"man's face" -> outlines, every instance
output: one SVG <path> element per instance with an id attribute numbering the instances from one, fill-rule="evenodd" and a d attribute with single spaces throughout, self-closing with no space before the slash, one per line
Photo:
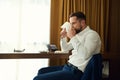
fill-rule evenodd
<path id="1" fill-rule="evenodd" d="M 72 18 L 71 16 L 69 20 L 72 27 L 73 28 L 75 29 L 76 33 L 79 33 L 82 29 L 82 25 L 80 20 L 76 18 L 78 17 L 74 16 Z"/>

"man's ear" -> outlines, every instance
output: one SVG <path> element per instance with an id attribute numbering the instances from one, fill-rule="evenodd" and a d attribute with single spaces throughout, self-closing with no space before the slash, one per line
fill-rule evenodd
<path id="1" fill-rule="evenodd" d="M 86 25 L 86 24 L 85 20 L 81 20 L 81 24 L 82 26 Z"/>
<path id="2" fill-rule="evenodd" d="M 81 23 L 84 24 L 85 24 L 85 20 L 81 20 Z"/>

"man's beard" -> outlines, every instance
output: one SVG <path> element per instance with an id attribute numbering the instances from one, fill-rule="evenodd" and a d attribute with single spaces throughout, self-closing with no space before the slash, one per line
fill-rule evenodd
<path id="1" fill-rule="evenodd" d="M 79 28 L 81 29 L 75 29 L 76 33 L 76 34 L 82 31 L 82 27 Z"/>

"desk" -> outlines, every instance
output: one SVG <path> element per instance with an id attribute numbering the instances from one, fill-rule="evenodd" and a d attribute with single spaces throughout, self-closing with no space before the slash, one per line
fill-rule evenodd
<path id="1" fill-rule="evenodd" d="M 18 59 L 31 58 L 68 58 L 69 54 L 70 53 L 61 53 L 47 52 L 43 52 L 39 53 L 0 53 L 0 59 Z M 115 59 L 120 59 L 119 56 L 120 58 L 120 55 L 112 55 L 108 53 L 109 54 L 102 54 L 103 59 L 106 60 Z"/>
<path id="2" fill-rule="evenodd" d="M 40 52 L 42 53 L 0 53 L 0 59 L 22 59 L 35 58 L 62 58 L 60 59 L 64 58 L 62 59 L 68 58 L 69 55 L 64 53 L 59 53 L 55 54 L 51 52 L 50 53 L 44 52 Z"/>

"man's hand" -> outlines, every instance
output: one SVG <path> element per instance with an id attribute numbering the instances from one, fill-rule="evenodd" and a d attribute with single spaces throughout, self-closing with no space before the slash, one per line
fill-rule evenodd
<path id="1" fill-rule="evenodd" d="M 65 29 L 64 27 L 60 33 L 62 39 L 63 38 L 67 37 L 66 27 Z"/>
<path id="2" fill-rule="evenodd" d="M 68 32 L 67 35 L 67 37 L 71 39 L 72 37 L 76 35 L 76 33 L 75 29 L 71 27 Z"/>

